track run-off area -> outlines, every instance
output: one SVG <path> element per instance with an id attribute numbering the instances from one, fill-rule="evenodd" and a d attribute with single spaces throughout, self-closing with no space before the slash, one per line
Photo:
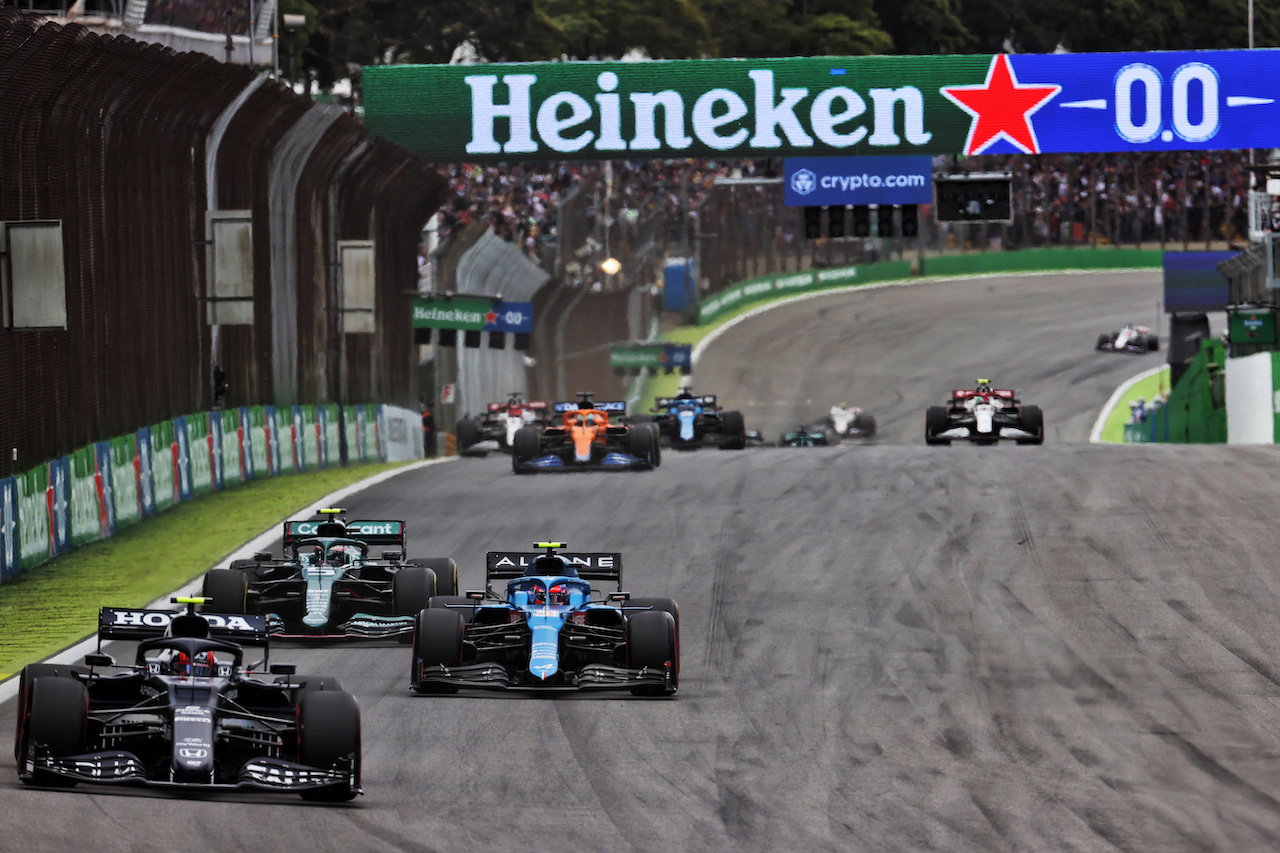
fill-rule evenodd
<path id="1" fill-rule="evenodd" d="M 0 849 L 165 852 L 177 849 L 450 850 L 1102 850 L 1268 850 L 1280 845 L 1280 576 L 1274 507 L 1280 503 L 1274 447 L 1091 445 L 1087 438 L 1102 405 L 1121 382 L 1165 357 L 1095 353 L 1097 334 L 1129 321 L 1154 325 L 1158 271 L 937 282 L 826 295 L 762 312 L 725 332 L 702 353 L 693 388 L 743 412 L 768 439 L 844 400 L 876 414 L 881 433 L 874 443 L 812 449 L 669 452 L 656 472 L 514 476 L 502 455 L 419 468 L 348 498 L 351 518 L 405 518 L 411 556 L 454 555 L 465 589 L 481 586 L 485 550 L 523 550 L 539 539 L 559 538 L 575 549 L 622 551 L 626 588 L 638 596 L 672 596 L 681 603 L 681 690 L 671 701 L 595 695 L 550 699 L 517 694 L 410 695 L 408 647 L 395 644 L 274 645 L 273 661 L 298 663 L 299 672 L 336 676 L 361 700 L 366 794 L 349 805 L 323 806 L 280 795 L 175 796 L 152 790 L 82 786 L 63 792 L 21 786 L 8 748 L 0 751 Z M 1044 409 L 1044 447 L 925 447 L 924 410 L 983 376 Z M 13 732 L 14 702 L 0 704 L 0 727 Z"/>

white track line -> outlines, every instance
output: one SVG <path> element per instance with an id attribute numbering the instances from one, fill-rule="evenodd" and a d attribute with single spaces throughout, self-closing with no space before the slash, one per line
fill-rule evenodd
<path id="1" fill-rule="evenodd" d="M 332 506 L 349 496 L 403 473 L 435 464 L 453 461 L 459 458 L 455 456 L 421 461 L 379 473 L 326 495 L 311 505 L 291 515 L 296 518 L 306 518 L 312 516 L 321 508 Z M 223 562 L 213 567 L 228 567 L 233 560 L 251 558 L 255 552 L 265 549 L 280 537 L 280 527 L 276 525 L 268 529 L 227 556 Z M 62 664 L 73 664 L 97 648 L 96 634 L 48 658 L 42 662 Z M 192 595 L 202 588 L 203 574 L 177 590 L 164 595 L 147 605 L 147 609 L 168 609 L 171 605 L 170 598 Z M 0 704 L 16 696 L 19 686 L 18 672 L 0 684 Z"/>
<path id="2" fill-rule="evenodd" d="M 957 276 L 925 276 L 897 280 L 839 286 L 799 294 L 770 301 L 749 310 L 727 321 L 708 332 L 693 349 L 691 359 L 694 366 L 708 346 L 726 331 L 739 323 L 764 313 L 775 308 L 801 301 L 837 294 L 930 283 L 1001 278 L 1034 277 L 1060 275 L 1112 275 L 1128 273 L 1149 273 L 1159 270 L 1155 267 L 1147 268 L 1128 267 L 1113 269 L 1091 269 L 988 273 Z"/>
<path id="3" fill-rule="evenodd" d="M 1123 396 L 1136 384 L 1167 369 L 1168 365 L 1161 366 L 1144 371 L 1132 377 L 1116 389 L 1102 409 L 1092 429 L 1089 441 L 1095 444 L 1115 444 L 1101 439 L 1101 434 L 1109 415 L 1118 404 Z"/>

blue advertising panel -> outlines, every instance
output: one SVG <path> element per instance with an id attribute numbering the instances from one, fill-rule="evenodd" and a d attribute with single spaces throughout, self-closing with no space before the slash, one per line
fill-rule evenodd
<path id="1" fill-rule="evenodd" d="M 135 433 L 135 458 L 137 466 L 139 501 L 142 517 L 150 517 L 156 513 L 153 471 L 153 452 L 150 428 L 142 428 Z"/>
<path id="2" fill-rule="evenodd" d="M 1163 257 L 1164 291 L 1164 310 L 1168 312 L 1205 312 L 1226 310 L 1230 297 L 1228 281 L 1217 268 L 1218 264 L 1237 255 L 1237 252 L 1166 252 Z"/>
<path id="3" fill-rule="evenodd" d="M 103 537 L 114 535 L 116 531 L 116 515 L 113 478 L 113 469 L 109 442 L 95 442 L 94 449 L 97 472 L 99 496 L 102 509 Z"/>
<path id="4" fill-rule="evenodd" d="M 20 572 L 18 545 L 17 512 L 17 487 L 14 477 L 0 478 L 0 582 L 5 582 Z"/>
<path id="5" fill-rule="evenodd" d="M 669 343 L 664 345 L 663 352 L 660 359 L 664 367 L 684 370 L 692 368 L 692 344 L 677 344 Z"/>
<path id="6" fill-rule="evenodd" d="M 933 201 L 932 157 L 919 155 L 872 157 L 807 157 L 786 159 L 784 173 L 784 201 L 787 206 L 810 206 L 884 204 L 927 204 Z"/>
<path id="7" fill-rule="evenodd" d="M 54 555 L 64 553 L 70 549 L 70 457 L 62 457 L 49 462 L 49 474 L 51 537 L 51 550 Z"/>
<path id="8" fill-rule="evenodd" d="M 515 302 L 499 301 L 492 306 L 489 312 L 484 315 L 485 324 L 482 331 L 522 333 L 531 333 L 533 322 L 533 302 Z"/>
<path id="9" fill-rule="evenodd" d="M 190 446 L 185 417 L 180 417 L 173 420 L 175 441 L 177 448 L 177 457 L 175 461 L 175 467 L 177 474 L 178 497 L 181 502 L 191 499 L 193 492 L 190 451 Z"/>

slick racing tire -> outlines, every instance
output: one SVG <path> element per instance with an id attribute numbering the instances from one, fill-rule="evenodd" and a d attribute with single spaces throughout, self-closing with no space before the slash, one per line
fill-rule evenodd
<path id="1" fill-rule="evenodd" d="M 464 621 L 469 622 L 476 609 L 476 602 L 464 596 L 454 595 L 440 595 L 430 598 L 427 605 L 428 610 L 446 609 L 463 615 Z"/>
<path id="2" fill-rule="evenodd" d="M 723 413 L 721 417 L 724 433 L 724 438 L 721 444 L 721 449 L 744 449 L 746 445 L 745 426 L 744 419 L 740 411 L 729 411 Z"/>
<path id="3" fill-rule="evenodd" d="M 247 613 L 247 596 L 249 578 L 244 571 L 236 569 L 211 569 L 206 573 L 202 587 L 202 595 L 206 600 L 200 607 L 202 612 L 238 614 Z"/>
<path id="4" fill-rule="evenodd" d="M 660 466 L 662 461 L 660 433 L 660 429 L 656 423 L 649 422 L 644 426 L 651 434 L 653 461 L 655 467 Z"/>
<path id="5" fill-rule="evenodd" d="M 422 610 L 418 616 L 413 637 L 413 655 L 411 665 L 411 682 L 418 682 L 422 667 L 436 666 L 455 667 L 461 665 L 465 630 L 465 620 L 461 613 L 453 609 L 436 608 Z M 420 688 L 420 692 L 457 693 L 458 687 L 451 685 L 430 685 Z"/>
<path id="6" fill-rule="evenodd" d="M 88 673 L 87 667 L 56 664 L 30 664 L 24 667 L 20 675 L 17 702 L 16 731 L 14 741 L 14 753 L 16 762 L 21 760 L 21 745 L 23 740 L 25 723 L 30 705 L 30 696 L 31 686 L 37 677 L 52 677 L 75 678 L 77 673 Z"/>
<path id="7" fill-rule="evenodd" d="M 625 607 L 648 607 L 653 609 L 649 611 L 628 611 L 632 616 L 642 612 L 665 612 L 670 614 L 674 620 L 676 645 L 678 650 L 680 634 L 680 620 L 678 603 L 672 598 L 646 597 L 644 598 L 631 598 L 626 602 Z"/>
<path id="8" fill-rule="evenodd" d="M 463 454 L 481 439 L 479 428 L 473 419 L 462 419 L 457 422 L 455 429 L 456 444 L 459 455 Z"/>
<path id="9" fill-rule="evenodd" d="M 1043 444 L 1044 436 L 1043 416 L 1041 410 L 1038 406 L 1024 405 L 1021 408 L 1021 429 L 1032 433 L 1037 437 L 1028 439 L 1018 439 L 1016 444 L 1037 445 Z"/>
<path id="10" fill-rule="evenodd" d="M 854 419 L 853 426 L 862 433 L 863 437 L 870 438 L 876 436 L 877 424 L 875 417 L 870 415 L 860 415 Z"/>
<path id="11" fill-rule="evenodd" d="M 1115 338 L 1110 338 L 1104 333 L 1100 333 L 1097 340 L 1095 348 L 1096 350 L 1100 351 L 1104 350 L 1108 343 Z"/>
<path id="12" fill-rule="evenodd" d="M 540 451 L 541 435 L 539 429 L 532 427 L 521 427 L 515 434 L 512 446 L 512 461 L 514 473 L 532 473 L 533 469 L 524 467 L 524 463 L 530 462 L 538 458 Z"/>
<path id="13" fill-rule="evenodd" d="M 459 594 L 457 563 L 451 557 L 434 557 L 432 558 L 413 558 L 406 561 L 406 565 L 426 568 L 432 570 L 436 577 L 436 594 L 454 596 Z"/>
<path id="14" fill-rule="evenodd" d="M 84 684 L 73 678 L 44 675 L 32 680 L 28 690 L 24 730 L 16 748 L 19 758 L 19 767 L 29 744 L 37 743 L 45 746 L 54 757 L 79 755 L 85 753 L 85 736 L 87 721 L 88 692 Z M 23 778 L 24 783 L 59 787 L 73 787 L 77 781 L 44 772 L 38 771 L 31 778 Z"/>
<path id="15" fill-rule="evenodd" d="M 1146 339 L 1146 347 L 1149 352 L 1155 352 L 1159 350 L 1159 338 L 1155 335 L 1149 335 Z"/>
<path id="16" fill-rule="evenodd" d="M 406 566 L 395 573 L 392 577 L 392 614 L 398 616 L 409 616 L 417 613 L 426 607 L 428 600 L 437 593 L 437 577 L 434 571 L 421 566 Z M 407 644 L 412 641 L 412 635 L 408 633 L 396 635 L 399 642 Z"/>
<path id="17" fill-rule="evenodd" d="M 654 610 L 636 613 L 627 619 L 626 633 L 627 666 L 630 670 L 651 667 L 661 669 L 670 661 L 675 673 L 670 688 L 658 685 L 648 685 L 632 688 L 633 695 L 661 696 L 674 694 L 678 686 L 679 660 L 675 618 L 665 611 Z"/>
<path id="18" fill-rule="evenodd" d="M 927 445 L 950 445 L 951 440 L 947 438 L 935 438 L 938 434 L 945 431 L 947 427 L 947 411 L 945 407 L 939 406 L 929 406 L 926 412 L 925 440 Z"/>
<path id="19" fill-rule="evenodd" d="M 361 723 L 359 705 L 351 694 L 338 690 L 307 693 L 298 703 L 297 715 L 299 764 L 324 769 L 332 769 L 340 760 L 351 758 L 354 762 L 354 772 L 350 780 L 328 787 L 303 790 L 300 794 L 304 800 L 324 802 L 339 802 L 352 800 L 358 793 L 361 767 Z"/>
<path id="20" fill-rule="evenodd" d="M 628 428 L 627 433 L 627 452 L 632 456 L 644 460 L 651 468 L 656 467 L 655 456 L 650 429 L 647 424 Z"/>

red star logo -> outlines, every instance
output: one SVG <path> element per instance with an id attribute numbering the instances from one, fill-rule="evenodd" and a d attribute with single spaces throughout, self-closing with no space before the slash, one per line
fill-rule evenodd
<path id="1" fill-rule="evenodd" d="M 1060 92 L 1062 87 L 1054 84 L 1044 85 L 1020 84 L 1014 76 L 1007 54 L 994 55 L 984 84 L 941 87 L 941 93 L 973 117 L 963 153 L 967 155 L 980 154 L 1002 137 L 1025 153 L 1040 154 L 1039 144 L 1029 117 Z"/>
<path id="2" fill-rule="evenodd" d="M 485 314 L 485 325 L 494 325 L 498 317 L 497 313 L 491 310 Z"/>

